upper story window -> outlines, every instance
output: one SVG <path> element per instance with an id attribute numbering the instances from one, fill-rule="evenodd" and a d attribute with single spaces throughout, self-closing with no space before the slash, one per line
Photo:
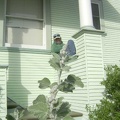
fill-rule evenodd
<path id="1" fill-rule="evenodd" d="M 100 29 L 100 21 L 99 8 L 98 4 L 92 3 L 92 10 L 93 20 L 93 24 L 96 29 Z"/>
<path id="2" fill-rule="evenodd" d="M 47 47 L 47 29 L 46 25 L 48 20 L 46 20 L 47 11 L 46 9 L 47 7 L 45 6 L 49 3 L 46 2 L 44 2 L 48 0 L 7 0 L 6 5 L 6 38 L 5 45 L 11 47 L 9 46 L 16 47 L 34 48 L 46 49 Z"/>
<path id="3" fill-rule="evenodd" d="M 92 0 L 92 12 L 93 20 L 93 24 L 95 28 L 96 29 L 101 30 L 102 28 L 102 8 L 101 1 L 97 0 Z"/>

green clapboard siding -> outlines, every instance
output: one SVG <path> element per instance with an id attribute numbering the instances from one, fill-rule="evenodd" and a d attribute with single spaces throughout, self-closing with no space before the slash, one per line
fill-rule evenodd
<path id="1" fill-rule="evenodd" d="M 103 55 L 102 40 L 102 36 L 98 34 L 85 34 L 86 51 L 86 62 L 87 78 L 88 84 L 89 104 L 91 105 L 99 102 L 99 101 L 102 97 L 103 87 L 100 82 L 103 81 L 104 75 L 103 57 Z"/>
<path id="2" fill-rule="evenodd" d="M 103 80 L 104 76 L 103 59 L 102 39 L 102 36 L 98 33 L 100 32 L 96 32 L 93 34 L 92 35 L 89 31 L 79 35 L 79 37 L 77 37 L 77 47 L 78 53 L 77 53 L 79 56 L 78 60 L 73 63 L 71 63 L 72 67 L 71 73 L 73 73 L 79 76 L 82 80 L 84 84 L 84 88 L 82 89 L 78 89 L 69 97 L 67 98 L 70 100 L 72 104 L 72 108 L 77 111 L 81 111 L 83 114 L 83 119 L 87 120 L 87 113 L 85 108 L 87 104 L 92 105 L 94 105 L 99 102 L 100 99 L 102 98 L 103 86 L 101 86 L 100 82 Z"/>
<path id="3" fill-rule="evenodd" d="M 6 85 L 7 80 L 6 79 L 6 67 L 5 69 L 2 65 L 2 68 L 0 64 L 0 118 L 4 120 L 5 120 L 5 118 L 7 114 L 7 98 Z"/>
<path id="4" fill-rule="evenodd" d="M 9 97 L 15 101 L 19 104 L 23 106 L 27 106 L 33 103 L 31 102 L 36 98 L 38 94 L 44 94 L 44 93 L 48 95 L 49 94 L 48 90 L 41 90 L 38 88 L 39 84 L 38 85 L 38 80 L 40 80 L 45 77 L 47 77 L 52 81 L 54 81 L 54 71 L 51 67 L 48 62 L 51 57 L 51 55 L 44 54 L 30 53 L 25 53 L 20 51 L 15 52 L 11 52 L 5 51 L 7 52 L 0 52 L 0 63 L 7 64 L 8 64 L 8 77 L 7 87 L 8 97 Z"/>
<path id="5" fill-rule="evenodd" d="M 66 40 L 73 39 L 71 36 L 77 32 L 78 32 L 79 28 L 79 16 L 78 1 L 76 0 L 51 0 L 51 17 L 52 31 L 52 35 L 56 33 L 60 33 L 62 37 L 62 39 L 64 42 L 65 43 L 68 41 Z"/>
<path id="6" fill-rule="evenodd" d="M 119 2 L 115 0 L 103 0 L 104 17 L 105 27 L 105 32 L 108 34 L 104 37 L 103 41 L 104 53 L 104 63 L 106 64 L 110 64 L 108 65 L 113 64 L 111 65 L 115 64 L 120 65 L 120 2 Z"/>

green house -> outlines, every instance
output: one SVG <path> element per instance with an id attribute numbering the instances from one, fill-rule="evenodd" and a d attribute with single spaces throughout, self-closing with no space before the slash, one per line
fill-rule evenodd
<path id="1" fill-rule="evenodd" d="M 83 120 L 87 120 L 87 113 L 85 108 L 86 104 L 93 105 L 100 102 L 99 101 L 102 97 L 102 93 L 104 88 L 100 83 L 105 77 L 104 66 L 109 65 L 115 64 L 120 65 L 120 2 L 117 0 L 0 0 L 0 89 L 0 117 L 4 120 L 7 113 L 7 97 L 24 108 L 32 104 L 32 102 L 39 93 L 49 95 L 49 91 L 47 90 L 43 91 L 38 88 L 38 80 L 47 77 L 54 81 L 56 80 L 56 71 L 52 69 L 48 62 L 51 57 L 51 45 L 53 41 L 52 38 L 53 34 L 58 33 L 62 36 L 63 43 L 67 43 L 68 39 L 73 39 L 75 43 L 77 51 L 77 55 L 79 55 L 79 59 L 68 64 L 73 68 L 69 72 L 81 77 L 82 81 L 84 84 L 84 88 L 76 88 L 75 92 L 68 94 L 59 94 L 65 97 L 65 100 L 67 100 L 72 104 L 71 109 L 74 111 L 80 112 L 84 115 L 80 118 Z M 64 77 L 69 73 L 64 73 L 63 76 Z"/>

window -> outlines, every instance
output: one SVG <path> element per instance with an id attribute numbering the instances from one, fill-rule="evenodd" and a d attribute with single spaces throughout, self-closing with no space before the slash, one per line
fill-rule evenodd
<path id="1" fill-rule="evenodd" d="M 92 3 L 92 10 L 93 20 L 93 24 L 96 29 L 100 29 L 100 22 L 99 9 L 98 4 L 96 4 Z"/>
<path id="2" fill-rule="evenodd" d="M 97 0 L 92 0 L 92 12 L 93 20 L 93 24 L 95 28 L 96 29 L 101 30 L 102 28 L 101 29 L 102 23 L 102 10 L 101 6 L 102 8 L 101 1 Z"/>
<path id="3" fill-rule="evenodd" d="M 9 46 L 18 47 L 35 48 L 39 48 L 46 49 L 47 45 L 46 46 L 47 42 L 46 33 L 47 33 L 46 22 L 46 13 L 44 12 L 48 11 L 45 9 L 47 8 L 46 6 L 48 3 L 43 0 L 7 0 L 6 5 L 6 38 L 5 45 L 11 47 Z"/>

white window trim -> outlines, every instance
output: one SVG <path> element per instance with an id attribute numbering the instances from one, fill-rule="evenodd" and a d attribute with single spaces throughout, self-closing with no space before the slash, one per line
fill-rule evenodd
<path id="1" fill-rule="evenodd" d="M 99 11 L 100 21 L 100 30 L 104 30 L 104 26 L 103 13 L 102 1 L 100 0 L 91 0 L 91 4 L 92 3 L 98 4 Z"/>
<path id="2" fill-rule="evenodd" d="M 46 9 L 45 4 L 46 6 L 46 0 L 43 0 L 43 12 L 44 10 L 43 17 L 43 45 L 42 46 L 38 45 L 32 45 L 18 44 L 14 44 L 6 43 L 6 40 L 5 41 L 5 47 L 13 47 L 22 48 L 26 48 L 39 49 L 47 49 L 47 44 L 46 46 L 47 42 L 47 38 L 46 37 L 47 33 L 46 22 L 45 23 L 46 19 Z M 5 0 L 5 7 L 7 10 L 7 0 Z M 9 18 L 9 16 L 10 15 L 6 15 L 6 11 L 5 13 L 5 21 L 6 21 L 6 17 L 8 16 Z M 5 26 L 7 26 L 6 22 L 5 23 Z M 10 17 L 15 17 L 11 15 Z M 27 18 L 30 19 L 32 20 L 32 18 Z M 4 38 L 6 39 L 6 37 Z"/>
<path id="3" fill-rule="evenodd" d="M 19 44 L 15 44 L 5 43 L 5 47 L 13 47 L 22 48 L 26 48 L 39 49 L 46 49 L 46 46 L 41 46 L 37 45 L 39 46 L 35 45 L 31 45 Z"/>

